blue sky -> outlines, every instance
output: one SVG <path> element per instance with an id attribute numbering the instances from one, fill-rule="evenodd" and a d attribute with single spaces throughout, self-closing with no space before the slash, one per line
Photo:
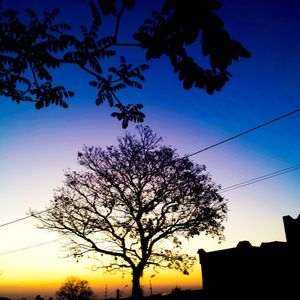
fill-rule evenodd
<path id="1" fill-rule="evenodd" d="M 129 102 L 140 102 L 144 104 L 146 116 L 145 124 L 150 126 L 158 135 L 162 136 L 164 143 L 177 149 L 182 155 L 194 152 L 291 111 L 300 107 L 299 98 L 300 65 L 298 56 L 300 52 L 300 24 L 298 16 L 300 5 L 296 0 L 254 1 L 224 1 L 219 14 L 224 20 L 226 29 L 252 53 L 252 58 L 233 63 L 229 70 L 234 76 L 221 92 L 210 96 L 198 89 L 185 91 L 165 59 L 150 62 L 152 67 L 146 73 L 146 81 L 142 91 L 126 90 L 121 96 Z M 0 224 L 25 216 L 29 208 L 42 209 L 46 206 L 54 188 L 62 184 L 64 170 L 76 167 L 76 153 L 85 144 L 105 146 L 116 143 L 117 137 L 125 133 L 119 122 L 109 116 L 111 112 L 106 105 L 98 107 L 94 105 L 95 95 L 92 89 L 88 88 L 73 69 L 68 69 L 59 75 L 70 88 L 76 87 L 76 95 L 70 102 L 70 108 L 66 110 L 53 106 L 37 112 L 32 105 L 25 103 L 17 105 L 4 98 L 0 98 Z M 288 214 L 296 218 L 300 212 L 299 186 L 300 170 L 223 194 L 228 199 L 229 210 L 225 233 L 226 241 L 220 245 L 208 237 L 202 237 L 186 247 L 195 254 L 200 247 L 208 251 L 235 246 L 241 240 L 248 240 L 255 246 L 265 241 L 285 240 L 282 217 Z M 300 117 L 298 113 L 239 138 L 192 157 L 196 163 L 204 163 L 215 181 L 225 187 L 300 163 L 299 153 L 300 149 L 299 134 Z M 0 239 L 7 242 L 1 243 L 0 253 L 48 241 L 57 237 L 33 228 L 34 221 L 27 221 L 0 228 Z M 0 284 L 4 286 L 13 281 L 19 272 L 13 271 L 12 261 L 26 261 L 22 275 L 39 274 L 38 267 L 31 260 L 33 254 L 29 251 L 0 257 L 0 268 L 4 274 Z M 55 265 L 56 258 L 61 268 L 65 268 L 60 258 L 59 246 L 47 246 L 33 255 L 38 260 L 39 255 L 51 247 L 53 253 L 49 262 Z M 64 1 L 64 4 L 72 2 L 72 12 L 80 19 L 78 7 L 85 4 L 81 1 Z M 25 1 L 8 1 L 11 7 L 22 7 Z M 30 0 L 26 4 L 32 3 L 39 9 L 40 1 Z M 130 22 L 124 22 L 121 26 L 132 26 L 133 18 L 129 16 Z M 60 1 L 47 1 L 45 5 L 59 5 Z M 41 256 L 39 266 L 48 267 Z M 140 11 L 148 9 L 141 0 Z M 24 271 L 31 265 L 30 274 Z M 134 123 L 127 130 L 134 131 Z"/>

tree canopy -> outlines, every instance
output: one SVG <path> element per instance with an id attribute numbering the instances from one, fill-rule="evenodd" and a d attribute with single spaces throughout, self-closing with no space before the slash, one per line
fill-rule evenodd
<path id="1" fill-rule="evenodd" d="M 64 86 L 64 82 L 59 82 L 54 77 L 54 69 L 62 70 L 63 66 L 72 64 L 78 66 L 78 74 L 87 73 L 91 79 L 86 82 L 95 89 L 95 101 L 97 106 L 107 102 L 115 111 L 111 115 L 122 122 L 122 126 L 126 129 L 129 121 L 143 122 L 145 115 L 141 110 L 144 105 L 125 103 L 118 95 L 119 91 L 128 87 L 141 88 L 145 78 L 143 73 L 150 66 L 145 63 L 128 62 L 123 54 L 124 46 L 135 52 L 137 48 L 144 50 L 146 61 L 167 56 L 174 72 L 178 74 L 178 78 L 182 83 L 184 89 L 198 88 L 204 90 L 209 94 L 220 91 L 231 76 L 228 68 L 234 60 L 238 61 L 240 57 L 249 58 L 251 54 L 224 29 L 224 21 L 214 12 L 221 7 L 221 2 L 214 0 L 185 0 L 145 1 L 145 5 L 152 5 L 155 9 L 157 3 L 161 3 L 161 8 L 153 11 L 152 15 L 145 17 L 145 21 L 129 36 L 122 39 L 131 41 L 133 36 L 135 42 L 120 42 L 119 32 L 125 18 L 127 10 L 135 10 L 136 0 L 91 0 L 87 3 L 83 1 L 82 5 L 90 5 L 91 19 L 84 24 L 79 24 L 81 35 L 68 24 L 58 22 L 59 9 L 55 8 L 39 17 L 34 10 L 29 8 L 25 10 L 29 20 L 15 10 L 5 10 L 0 0 L 0 95 L 19 103 L 26 101 L 33 102 L 38 109 L 54 104 L 67 108 L 67 101 L 75 95 L 74 91 Z M 116 24 L 113 32 L 106 32 L 101 28 L 106 19 Z M 189 46 L 198 44 L 200 49 L 195 56 L 188 51 Z M 120 63 L 117 67 L 112 60 L 118 54 L 120 58 Z M 200 63 L 204 57 L 207 57 L 207 63 Z"/>
<path id="2" fill-rule="evenodd" d="M 95 299 L 95 295 L 89 284 L 87 280 L 83 280 L 76 277 L 70 276 L 65 281 L 56 293 L 57 299 L 58 300 L 93 300 Z"/>
<path id="3" fill-rule="evenodd" d="M 220 187 L 213 182 L 204 165 L 195 164 L 186 157 L 180 157 L 173 148 L 161 145 L 161 139 L 148 127 L 139 126 L 137 136 L 128 133 L 118 140 L 118 146 L 109 146 L 105 149 L 85 146 L 78 154 L 78 162 L 83 167 L 83 171 L 70 171 L 65 174 L 66 178 L 65 185 L 57 190 L 49 208 L 43 213 L 31 213 L 40 221 L 38 227 L 56 232 L 68 239 L 67 248 L 69 255 L 78 258 L 85 256 L 96 259 L 96 267 L 111 271 L 131 270 L 133 279 L 132 292 L 134 297 L 140 296 L 140 285 L 139 281 L 144 269 L 149 267 L 175 269 L 187 274 L 196 259 L 181 251 L 182 241 L 204 233 L 223 240 L 223 223 L 227 213 L 226 201 L 218 192 Z"/>

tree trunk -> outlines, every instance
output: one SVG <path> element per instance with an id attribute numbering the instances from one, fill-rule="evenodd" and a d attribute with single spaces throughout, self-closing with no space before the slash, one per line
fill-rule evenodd
<path id="1" fill-rule="evenodd" d="M 132 298 L 135 299 L 141 299 L 143 295 L 142 288 L 141 290 L 140 283 L 140 279 L 142 275 L 142 270 L 138 269 L 134 269 L 132 275 Z"/>

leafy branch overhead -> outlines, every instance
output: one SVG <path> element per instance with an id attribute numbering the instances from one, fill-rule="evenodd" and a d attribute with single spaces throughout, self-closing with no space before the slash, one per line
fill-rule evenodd
<path id="1" fill-rule="evenodd" d="M 145 50 L 145 57 L 147 61 L 164 56 L 168 57 L 175 73 L 183 84 L 184 89 L 189 89 L 193 87 L 203 89 L 209 94 L 220 91 L 232 75 L 227 70 L 234 60 L 238 61 L 240 57 L 250 58 L 250 54 L 240 43 L 230 38 L 229 32 L 225 31 L 223 21 L 213 12 L 221 7 L 220 1 L 208 0 L 195 1 L 189 0 L 165 0 L 160 11 L 154 11 L 136 31 L 132 33 L 136 43 L 120 43 L 118 39 L 122 18 L 127 10 L 135 9 L 135 0 L 107 0 L 89 1 L 92 22 L 89 27 L 84 24 L 79 27 L 81 34 L 75 33 L 69 24 L 56 22 L 60 11 L 56 8 L 49 12 L 44 12 L 42 17 L 38 16 L 32 9 L 26 9 L 23 15 L 14 10 L 4 10 L 0 1 L 0 95 L 9 98 L 17 103 L 25 101 L 34 102 L 37 109 L 54 104 L 67 108 L 69 99 L 76 94 L 54 79 L 54 69 L 62 69 L 64 65 L 72 64 L 91 76 L 92 80 L 88 81 L 89 85 L 96 88 L 96 105 L 106 103 L 117 110 L 111 114 L 122 122 L 122 126 L 126 128 L 129 122 L 143 122 L 145 116 L 142 112 L 142 104 L 126 104 L 117 95 L 120 90 L 130 87 L 141 89 L 145 78 L 143 74 L 148 67 L 145 63 L 136 66 L 126 61 L 124 55 L 116 51 L 122 47 L 127 47 L 134 52 L 137 48 Z M 103 32 L 102 26 L 104 20 L 115 21 L 115 27 L 113 32 Z M 198 43 L 203 54 L 191 56 L 188 52 L 188 46 Z M 209 67 L 205 68 L 197 63 L 201 56 L 208 57 Z M 115 57 L 117 53 L 120 58 L 120 66 L 115 66 Z M 145 1 L 145 5 L 156 5 L 151 3 Z"/>

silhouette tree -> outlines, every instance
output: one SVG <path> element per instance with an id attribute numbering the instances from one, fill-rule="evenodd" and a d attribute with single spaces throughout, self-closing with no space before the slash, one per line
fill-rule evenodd
<path id="1" fill-rule="evenodd" d="M 149 66 L 143 63 L 135 66 L 127 61 L 121 51 L 120 64 L 117 68 L 112 61 L 108 65 L 105 61 L 112 58 L 117 54 L 117 49 L 128 47 L 132 52 L 137 48 L 144 50 L 146 60 L 157 59 L 167 55 L 175 73 L 178 73 L 179 80 L 183 82 L 184 89 L 189 89 L 193 87 L 203 89 L 209 94 L 219 91 L 229 79 L 231 75 L 227 69 L 234 60 L 238 61 L 240 57 L 250 58 L 250 53 L 237 41 L 233 40 L 225 29 L 222 19 L 213 12 L 221 7 L 221 2 L 214 0 L 203 0 L 199 1 L 187 0 L 165 0 L 161 8 L 153 12 L 133 34 L 134 42 L 120 42 L 119 33 L 122 19 L 126 11 L 135 8 L 135 0 L 89 0 L 92 22 L 91 27 L 83 23 L 80 27 L 81 35 L 72 30 L 70 24 L 56 22 L 60 10 L 56 8 L 40 17 L 31 9 L 26 9 L 25 13 L 30 17 L 28 22 L 14 10 L 4 10 L 0 2 L 0 94 L 18 103 L 25 101 L 34 102 L 37 109 L 54 104 L 67 108 L 67 100 L 74 96 L 74 91 L 70 90 L 53 78 L 55 69 L 61 70 L 64 65 L 76 65 L 82 71 L 90 76 L 89 84 L 96 89 L 96 106 L 106 102 L 117 110 L 111 114 L 122 122 L 122 126 L 126 129 L 129 121 L 143 122 L 145 116 L 142 111 L 142 104 L 126 104 L 122 102 L 116 92 L 128 87 L 142 88 L 142 83 L 145 79 L 143 73 Z M 104 20 L 108 20 L 109 24 L 116 23 L 113 32 L 105 32 L 102 27 Z M 198 44 L 202 50 L 193 55 L 188 46 Z M 196 61 L 203 60 L 204 56 L 208 58 L 207 67 L 202 66 Z M 154 2 L 145 1 L 145 5 L 155 7 L 159 1 Z M 124 40 L 132 41 L 131 32 Z"/>
<path id="2" fill-rule="evenodd" d="M 95 299 L 95 297 L 94 293 L 89 285 L 88 281 L 79 279 L 80 278 L 72 277 L 68 277 L 64 283 L 59 289 L 56 293 L 57 297 L 58 300 L 91 300 Z"/>
<path id="3" fill-rule="evenodd" d="M 79 258 L 85 255 L 99 260 L 96 268 L 103 268 L 109 271 L 132 270 L 132 296 L 136 298 L 141 295 L 140 278 L 147 267 L 175 269 L 187 274 L 194 262 L 195 258 L 183 253 L 181 249 L 182 241 L 198 235 L 202 232 L 223 240 L 223 228 L 222 224 L 227 212 L 226 200 L 218 194 L 219 187 L 211 179 L 204 166 L 195 164 L 185 157 L 179 157 L 175 150 L 161 144 L 161 139 L 148 127 L 138 126 L 138 136 L 127 133 L 124 137 L 118 139 L 118 146 L 110 146 L 105 149 L 85 146 L 78 154 L 78 162 L 85 169 L 81 171 L 70 171 L 65 174 L 66 178 L 65 185 L 57 190 L 48 210 L 42 214 L 30 213 L 40 221 L 37 227 L 59 233 L 70 240 L 67 245 L 70 256 Z"/>

